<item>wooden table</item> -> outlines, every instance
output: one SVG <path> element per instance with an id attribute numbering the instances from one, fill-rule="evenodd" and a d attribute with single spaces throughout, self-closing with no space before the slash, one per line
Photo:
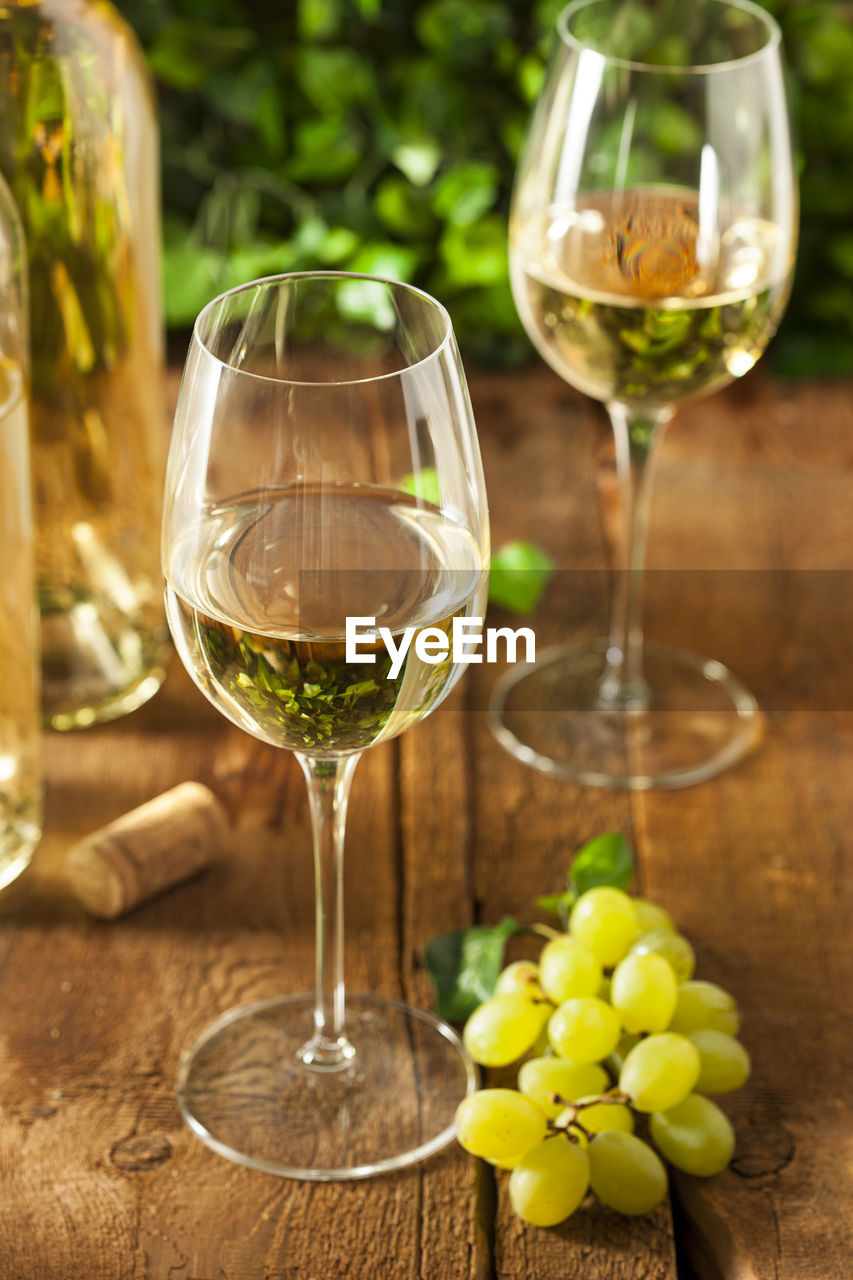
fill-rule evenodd
<path id="1" fill-rule="evenodd" d="M 746 585 L 722 607 L 689 576 L 652 578 L 649 631 L 726 659 L 760 690 L 770 710 L 761 750 L 729 774 L 689 791 L 630 795 L 578 788 L 530 772 L 502 751 L 489 734 L 483 709 L 493 670 L 474 672 L 441 710 L 404 738 L 367 753 L 356 776 L 349 833 L 348 962 L 351 985 L 431 1004 L 421 951 L 433 934 L 473 921 L 534 917 L 533 897 L 561 889 L 571 853 L 598 831 L 622 829 L 636 846 L 640 888 L 668 906 L 697 948 L 700 973 L 737 993 L 755 1069 L 751 1084 L 725 1104 L 739 1132 L 735 1165 L 712 1182 L 676 1179 L 671 1205 L 637 1221 L 589 1207 L 555 1232 L 525 1228 L 509 1212 L 504 1183 L 455 1147 L 406 1173 L 356 1184 L 301 1185 L 241 1169 L 209 1152 L 181 1123 L 173 1094 L 179 1051 L 217 1014 L 231 1005 L 311 985 L 312 889 L 304 783 L 292 758 L 248 739 L 210 709 L 175 663 L 164 690 L 143 710 L 108 727 L 46 739 L 47 814 L 44 838 L 29 871 L 0 897 L 0 1189 L 0 1278 L 10 1280 L 556 1280 L 582 1274 L 595 1280 L 845 1280 L 851 1272 L 850 990 L 850 851 L 853 844 L 853 692 L 850 679 L 853 464 L 853 386 L 773 384 L 760 375 L 685 412 L 663 445 L 649 556 L 653 568 L 739 569 Z M 604 562 L 612 477 L 604 418 L 542 368 L 526 373 L 471 378 L 492 507 L 494 541 L 527 536 L 547 546 L 565 569 L 596 571 Z M 184 779 L 198 779 L 217 791 L 233 818 L 228 856 L 207 873 L 116 923 L 93 922 L 68 895 L 63 862 L 73 840 Z M 602 625 L 607 610 L 601 575 L 590 571 L 563 605 L 546 598 L 533 621 L 539 636 Z"/>

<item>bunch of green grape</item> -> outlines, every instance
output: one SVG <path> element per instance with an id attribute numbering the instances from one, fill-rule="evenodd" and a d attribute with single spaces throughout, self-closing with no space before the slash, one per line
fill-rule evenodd
<path id="1" fill-rule="evenodd" d="M 465 1025 L 463 1039 L 476 1063 L 502 1069 L 522 1058 L 516 1088 L 483 1088 L 465 1097 L 456 1114 L 457 1137 L 465 1149 L 509 1173 L 509 1195 L 516 1214 L 533 1225 L 552 1226 L 570 1217 L 591 1190 L 602 1203 L 630 1216 L 652 1211 L 666 1196 L 667 1176 L 661 1156 L 678 1168 L 699 1176 L 713 1176 L 728 1165 L 734 1150 L 734 1134 L 728 1118 L 708 1096 L 737 1090 L 750 1075 L 750 1056 L 736 1037 L 740 1018 L 734 998 L 715 983 L 694 980 L 694 949 L 659 905 L 608 886 L 584 892 L 572 909 L 567 933 L 557 934 L 544 946 L 538 963 L 522 959 L 501 971 L 494 996 L 478 1006 Z M 634 1132 L 639 1119 L 651 1142 Z"/>

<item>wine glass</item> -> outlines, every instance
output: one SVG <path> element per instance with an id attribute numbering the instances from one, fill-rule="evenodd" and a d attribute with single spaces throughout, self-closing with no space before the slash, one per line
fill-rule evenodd
<path id="1" fill-rule="evenodd" d="M 797 199 L 777 23 L 748 0 L 696 0 L 688 6 L 667 0 L 577 0 L 561 13 L 555 54 L 533 117 L 517 173 L 510 223 L 510 261 L 514 297 L 525 328 L 541 354 L 563 379 L 606 405 L 615 436 L 623 541 L 616 565 L 609 636 L 597 644 L 551 647 L 535 664 L 511 671 L 497 683 L 491 706 L 491 728 L 512 754 L 543 771 L 591 785 L 636 789 L 681 787 L 712 777 L 741 757 L 757 740 L 761 717 L 752 694 L 720 662 L 642 641 L 643 569 L 653 466 L 666 425 L 682 399 L 716 390 L 751 369 L 775 331 L 789 294 L 796 245 Z"/>
<path id="2" fill-rule="evenodd" d="M 278 276 L 246 284 L 210 302 L 196 322 L 181 387 L 167 472 L 162 548 L 168 621 L 181 659 L 203 694 L 229 719 L 256 738 L 293 751 L 307 779 L 313 832 L 316 894 L 316 991 L 305 995 L 289 994 L 226 1012 L 183 1056 L 177 1090 L 184 1118 L 209 1146 L 234 1161 L 280 1175 L 315 1180 L 358 1178 L 412 1164 L 452 1138 L 455 1107 L 476 1082 L 472 1063 L 454 1031 L 431 1015 L 392 998 L 344 992 L 342 855 L 349 788 L 361 751 L 414 725 L 446 696 L 463 668 L 439 653 L 456 620 L 482 615 L 488 574 L 488 518 L 481 463 L 468 394 L 447 311 L 429 296 L 407 285 L 353 274 L 316 272 Z M 394 661 L 406 633 L 410 641 L 404 660 Z"/>

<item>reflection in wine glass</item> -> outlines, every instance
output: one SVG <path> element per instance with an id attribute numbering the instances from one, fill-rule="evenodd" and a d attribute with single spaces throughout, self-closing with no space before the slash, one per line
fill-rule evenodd
<path id="1" fill-rule="evenodd" d="M 642 642 L 642 582 L 653 464 L 666 425 L 680 400 L 717 389 L 751 369 L 775 331 L 789 293 L 796 242 L 797 200 L 777 24 L 748 0 L 699 0 L 690 6 L 623 0 L 576 0 L 559 17 L 557 50 L 535 111 L 517 176 L 509 231 L 513 291 L 524 326 L 544 358 L 565 380 L 606 405 L 614 431 L 624 534 L 614 587 L 609 637 L 596 645 L 553 648 L 533 666 L 504 676 L 492 698 L 492 728 L 509 751 L 540 770 L 593 785 L 638 789 L 685 786 L 713 776 L 742 756 L 756 740 L 759 716 L 754 698 L 721 663 Z"/>
<path id="2" fill-rule="evenodd" d="M 450 1027 L 396 1000 L 365 995 L 344 998 L 342 847 L 349 789 L 359 752 L 416 724 L 446 696 L 462 669 L 417 642 L 429 627 L 439 641 L 451 634 L 454 620 L 482 614 L 488 567 L 488 519 L 479 452 L 465 383 L 447 312 L 428 296 L 403 284 L 339 273 L 306 273 L 253 282 L 210 303 L 197 321 L 183 379 L 167 473 L 163 542 L 169 624 L 184 665 L 209 700 L 234 723 L 264 741 L 293 750 L 307 779 L 314 836 L 316 899 L 316 994 L 286 996 L 228 1012 L 184 1055 L 178 1097 L 187 1121 L 212 1148 L 236 1161 L 282 1175 L 312 1179 L 363 1177 L 420 1160 L 450 1140 L 455 1106 L 475 1080 L 470 1060 Z M 347 650 L 347 619 L 359 619 L 358 661 Z M 404 661 L 393 660 L 407 631 L 411 629 Z"/>

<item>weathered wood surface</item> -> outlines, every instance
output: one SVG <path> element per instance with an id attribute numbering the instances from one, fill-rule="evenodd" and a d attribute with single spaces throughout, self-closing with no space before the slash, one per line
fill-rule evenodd
<path id="1" fill-rule="evenodd" d="M 458 1280 L 555 1280 L 582 1274 L 593 1280 L 840 1280 L 851 1271 L 849 1105 L 851 950 L 849 939 L 853 813 L 853 693 L 850 680 L 853 459 L 853 389 L 849 384 L 783 387 L 758 379 L 685 411 L 663 446 L 649 553 L 656 570 L 738 568 L 745 577 L 711 579 L 716 595 L 662 572 L 650 585 L 650 630 L 730 661 L 772 706 L 761 750 L 731 774 L 690 791 L 630 797 L 583 789 L 531 774 L 492 741 L 482 709 L 494 672 L 474 671 L 447 706 L 405 738 L 367 753 L 356 775 L 350 821 L 347 934 L 351 985 L 430 1002 L 419 954 L 431 935 L 474 919 L 531 918 L 535 895 L 560 888 L 572 849 L 600 829 L 623 829 L 636 844 L 641 888 L 667 904 L 698 947 L 700 972 L 737 992 L 756 1074 L 726 1106 L 739 1132 L 735 1167 L 712 1182 L 678 1181 L 673 1209 L 636 1222 L 588 1209 L 556 1233 L 525 1229 L 508 1212 L 504 1184 L 455 1149 L 401 1175 L 350 1185 L 302 1186 L 237 1168 L 213 1155 L 182 1126 L 173 1095 L 178 1054 L 200 1029 L 228 1005 L 311 985 L 313 932 L 307 809 L 301 775 L 290 757 L 247 739 L 207 706 L 175 664 L 164 691 L 145 709 L 109 727 L 44 741 L 48 802 L 45 836 L 30 870 L 0 898 L 0 1280 Z M 540 641 L 603 624 L 606 615 L 605 542 L 597 501 L 610 490 L 607 429 L 598 411 L 539 369 L 520 375 L 471 379 L 483 444 L 496 544 L 509 537 L 533 537 L 578 575 L 576 592 L 543 603 L 534 621 Z M 64 858 L 75 839 L 188 777 L 213 787 L 233 817 L 228 856 L 204 875 L 112 925 L 88 919 L 64 887 Z"/>

